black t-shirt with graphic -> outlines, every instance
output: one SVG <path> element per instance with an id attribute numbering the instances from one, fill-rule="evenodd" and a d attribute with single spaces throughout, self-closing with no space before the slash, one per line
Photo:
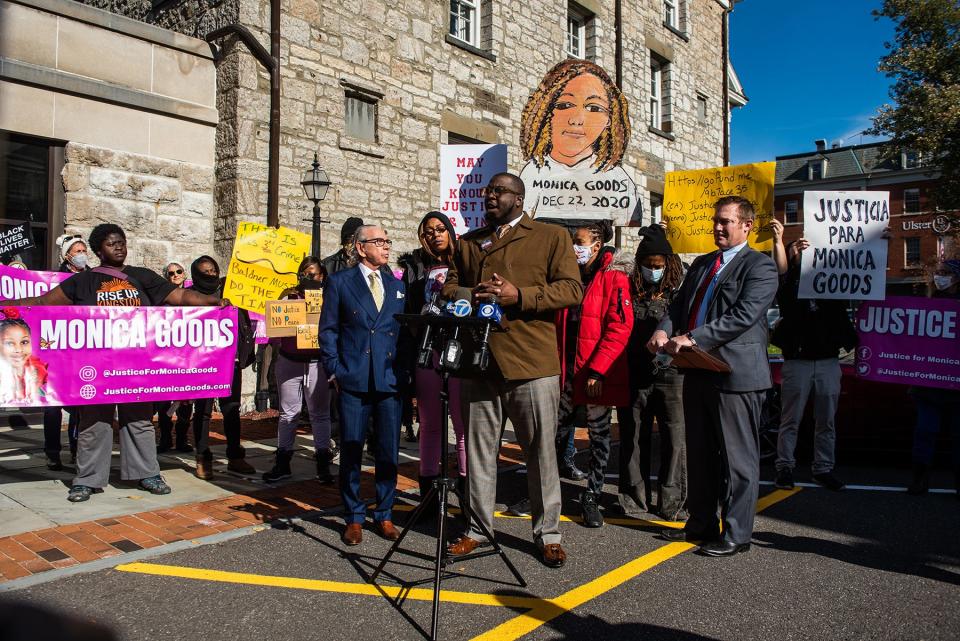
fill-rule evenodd
<path id="1" fill-rule="evenodd" d="M 60 284 L 60 289 L 74 305 L 120 307 L 159 306 L 176 287 L 151 270 L 139 267 L 125 266 L 122 271 L 127 276 L 126 280 L 94 270 L 78 273 Z"/>

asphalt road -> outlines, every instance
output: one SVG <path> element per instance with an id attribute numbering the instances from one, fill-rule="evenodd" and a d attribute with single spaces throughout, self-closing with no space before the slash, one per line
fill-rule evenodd
<path id="1" fill-rule="evenodd" d="M 507 552 L 529 584 L 519 588 L 497 556 L 451 565 L 469 576 L 445 579 L 440 629 L 442 639 L 733 639 L 958 639 L 960 625 L 960 501 L 948 493 L 914 497 L 891 491 L 849 490 L 839 493 L 807 487 L 792 495 L 781 494 L 758 516 L 752 551 L 729 560 L 706 558 L 658 539 L 655 526 L 638 522 L 608 524 L 596 531 L 568 521 L 561 525 L 570 560 L 560 571 L 543 567 L 530 540 L 530 520 L 498 518 L 495 526 Z M 66 577 L 4 595 L 107 624 L 129 640 L 201 639 L 208 641 L 260 638 L 288 641 L 326 639 L 419 639 L 430 624 L 430 595 L 416 591 L 397 597 L 356 592 L 370 589 L 364 581 L 390 546 L 368 530 L 361 547 L 347 549 L 339 542 L 340 520 L 315 515 L 237 538 L 147 559 L 140 565 Z M 395 557 L 407 565 L 390 564 L 387 571 L 407 579 L 430 577 L 434 540 L 429 529 L 420 526 L 405 545 L 420 556 Z M 512 472 L 502 475 L 498 497 L 508 502 L 523 495 L 524 476 Z M 565 481 L 564 514 L 577 515 L 579 487 Z M 885 475 L 861 468 L 854 473 L 859 484 Z M 218 571 L 198 575 L 197 569 Z"/>

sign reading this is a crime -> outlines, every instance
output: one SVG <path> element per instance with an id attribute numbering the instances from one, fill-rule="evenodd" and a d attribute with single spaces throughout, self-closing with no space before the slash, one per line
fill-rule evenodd
<path id="1" fill-rule="evenodd" d="M 743 197 L 750 201 L 754 208 L 756 217 L 748 239 L 750 246 L 761 251 L 769 251 L 772 247 L 772 238 L 770 225 L 773 215 L 775 161 L 699 170 L 668 172 L 665 177 L 663 216 L 667 223 L 667 235 L 674 251 L 680 253 L 706 253 L 715 250 L 712 221 L 714 214 L 714 205 L 721 197 L 734 195 Z"/>
<path id="2" fill-rule="evenodd" d="M 888 242 L 883 235 L 890 221 L 889 192 L 869 191 L 809 191 L 804 193 L 804 236 L 810 245 L 801 255 L 801 274 L 798 297 L 808 299 L 884 300 L 886 287 L 887 249 Z"/>

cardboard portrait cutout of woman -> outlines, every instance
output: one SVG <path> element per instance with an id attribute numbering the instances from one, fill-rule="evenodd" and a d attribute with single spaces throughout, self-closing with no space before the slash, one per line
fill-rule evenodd
<path id="1" fill-rule="evenodd" d="M 641 209 L 637 186 L 621 165 L 630 137 L 630 120 L 627 100 L 602 68 L 592 62 L 568 58 L 554 66 L 529 98 L 522 114 L 520 143 L 526 164 L 520 174 L 526 189 L 526 212 L 533 217 L 573 225 L 581 221 L 611 220 L 616 225 L 641 225 Z"/>

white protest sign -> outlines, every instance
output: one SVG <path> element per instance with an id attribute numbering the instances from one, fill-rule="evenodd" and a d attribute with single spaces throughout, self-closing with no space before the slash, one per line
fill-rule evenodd
<path id="1" fill-rule="evenodd" d="M 889 223 L 889 192 L 869 191 L 806 191 L 804 195 L 804 236 L 811 245 L 801 254 L 801 274 L 798 297 L 802 299 L 826 299 L 881 300 L 885 298 L 887 258 L 887 240 L 882 236 Z"/>
<path id="2" fill-rule="evenodd" d="M 507 146 L 502 144 L 490 145 L 440 145 L 440 205 L 439 210 L 449 218 L 458 236 L 468 231 L 486 225 L 483 189 L 494 175 L 507 171 Z"/>

